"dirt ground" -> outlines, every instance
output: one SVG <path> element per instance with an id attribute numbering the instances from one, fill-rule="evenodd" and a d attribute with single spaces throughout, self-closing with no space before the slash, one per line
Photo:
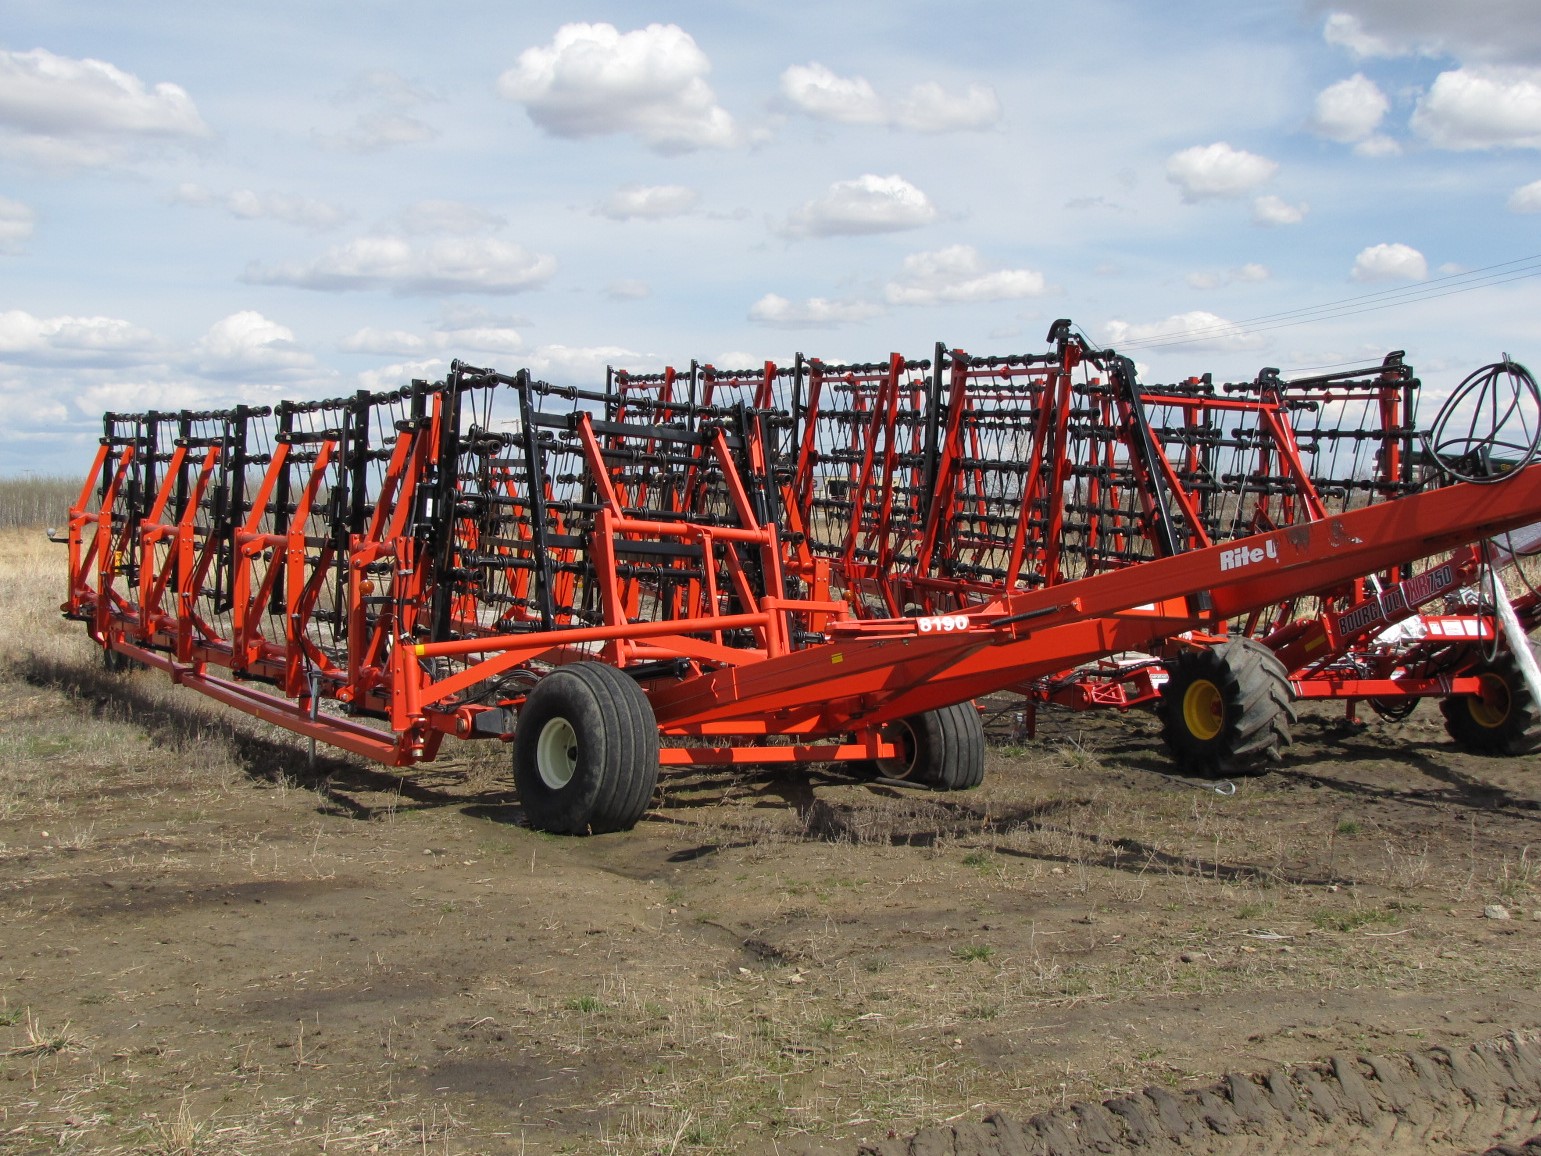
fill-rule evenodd
<path id="1" fill-rule="evenodd" d="M 830 773 L 669 776 L 636 830 L 592 839 L 547 837 L 524 827 L 501 747 L 469 744 L 407 778 L 322 750 L 311 767 L 304 744 L 172 687 L 152 671 L 109 676 L 73 624 L 57 622 L 63 552 L 13 534 L 0 537 L 0 615 L 9 641 L 0 680 L 0 1150 L 9 1152 L 302 1153 L 790 1152 L 812 1144 L 842 1150 L 1003 1109 L 1023 1117 L 1063 1104 L 1355 1053 L 1387 1054 L 1541 1029 L 1541 786 L 1534 761 L 1466 756 L 1450 744 L 1432 703 L 1401 723 L 1346 724 L 1340 708 L 1305 710 L 1286 761 L 1227 795 L 1172 775 L 1149 714 L 1050 715 L 1037 741 L 992 746 L 982 789 L 949 795 L 855 781 Z"/>

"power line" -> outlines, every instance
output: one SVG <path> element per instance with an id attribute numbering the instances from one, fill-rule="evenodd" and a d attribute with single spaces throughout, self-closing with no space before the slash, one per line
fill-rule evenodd
<path id="1" fill-rule="evenodd" d="M 1228 322 L 1134 339 L 1123 344 L 1128 347 L 1159 346 L 1246 330 L 1263 331 L 1382 309 L 1423 300 L 1428 300 L 1501 284 L 1541 274 L 1541 261 L 1541 257 L 1531 257 L 1480 270 L 1422 282 L 1412 285 L 1308 307 L 1255 317 L 1238 322 Z"/>
<path id="2" fill-rule="evenodd" d="M 1321 312 L 1315 315 L 1263 324 L 1247 322 L 1234 323 L 1190 331 L 1181 336 L 1163 337 L 1159 335 L 1126 345 L 1147 348 L 1163 348 L 1216 337 L 1264 332 L 1319 321 L 1351 316 L 1395 307 L 1401 305 L 1435 299 L 1541 275 L 1541 266 L 1535 269 L 1471 285 L 1421 293 L 1422 294 L 1368 304 L 1353 309 L 1345 308 Z"/>
<path id="3" fill-rule="evenodd" d="M 1348 311 L 1343 307 L 1379 301 L 1395 302 L 1399 298 L 1421 299 L 1474 288 L 1531 275 L 1541 270 L 1541 255 L 1534 255 L 1465 272 L 1329 302 L 1319 305 L 1263 315 L 1238 322 L 1206 327 L 1210 330 L 1224 330 L 1241 326 L 1275 322 L 1317 314 L 1333 315 Z M 1141 343 L 1179 336 L 1179 334 L 1153 335 L 1149 338 L 1137 339 Z"/>
<path id="4" fill-rule="evenodd" d="M 1117 344 L 1120 350 L 1165 348 L 1216 338 L 1266 331 L 1370 312 L 1496 286 L 1541 275 L 1541 254 L 1538 254 L 1408 285 L 1301 308 L 1263 315 L 1237 322 L 1227 322 L 1129 340 Z"/>

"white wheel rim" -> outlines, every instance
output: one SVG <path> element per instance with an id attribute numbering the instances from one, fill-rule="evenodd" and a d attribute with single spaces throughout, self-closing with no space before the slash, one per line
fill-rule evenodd
<path id="1" fill-rule="evenodd" d="M 557 717 L 549 720 L 542 729 L 536 743 L 536 764 L 539 775 L 546 788 L 559 791 L 570 783 L 576 772 L 578 761 L 577 736 L 573 727 L 565 718 Z"/>

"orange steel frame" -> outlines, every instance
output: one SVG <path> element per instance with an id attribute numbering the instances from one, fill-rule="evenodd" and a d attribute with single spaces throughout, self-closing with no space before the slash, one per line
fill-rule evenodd
<path id="1" fill-rule="evenodd" d="M 1253 424 L 1257 458 L 1235 484 L 1258 491 L 1243 532 L 1257 532 L 1330 515 L 1305 460 L 1291 415 L 1352 400 L 1369 402 L 1376 412 L 1370 429 L 1327 432 L 1377 444 L 1373 477 L 1351 481 L 1380 499 L 1410 488 L 1402 442 L 1415 380 L 1398 351 L 1376 371 L 1348 371 L 1288 383 L 1266 369 L 1255 383 L 1216 390 L 1194 378 L 1180 387 L 1137 388 L 1123 359 L 1087 351 L 1061 321 L 1048 334 L 1056 349 L 1032 357 L 971 359 L 963 350 L 936 351 L 933 384 L 947 374 L 947 389 L 928 402 L 939 418 L 931 488 L 912 565 L 898 565 L 894 545 L 907 531 L 892 499 L 897 460 L 918 460 L 920 446 L 906 445 L 907 459 L 896 458 L 896 384 L 903 362 L 896 354 L 881 376 L 874 365 L 837 369 L 813 362 L 796 475 L 787 497 L 806 526 L 815 523 L 816 432 L 831 380 L 849 390 L 851 412 L 831 415 L 850 424 L 857 445 L 844 483 L 866 500 L 847 524 L 834 586 L 853 592 L 876 582 L 888 616 L 903 606 L 934 614 L 969 609 L 1031 584 L 1055 585 L 1085 573 L 1212 545 L 1202 496 L 1188 487 L 1201 473 L 1201 439 L 1229 421 Z M 1340 637 L 1331 608 L 1298 622 L 1293 599 L 1249 612 L 1241 628 L 1280 650 L 1302 697 L 1346 697 L 1464 693 L 1477 684 L 1476 678 L 1418 680 L 1396 669 L 1395 655 L 1376 654 L 1383 678 L 1357 681 L 1324 664 L 1356 640 Z M 1083 709 L 1130 706 L 1159 696 L 1160 662 L 1124 668 L 1114 664 L 1023 680 L 1029 700 Z M 995 485 L 992 506 L 988 473 L 1010 463 L 992 462 L 979 430 L 997 404 L 1018 415 L 1029 447 L 1019 466 L 1020 493 L 1006 506 L 1010 482 Z M 1067 572 L 1065 487 L 1075 467 L 1089 477 L 1077 575 Z M 1181 415 L 1183 448 L 1165 444 L 1147 415 L 1154 408 Z M 1372 580 L 1364 575 L 1333 595 L 1337 605 L 1365 599 Z M 1070 433 L 1072 413 L 1103 434 L 1084 438 L 1078 455 Z M 1283 651 L 1288 639 L 1314 628 L 1313 648 Z M 1109 376 L 1078 388 L 1073 372 L 1084 365 Z M 1003 560 L 989 575 L 970 559 L 970 551 Z M 881 492 L 869 482 L 875 457 L 885 457 Z M 1120 493 L 1119 466 L 1127 475 Z"/>
<path id="2" fill-rule="evenodd" d="M 1527 467 L 1494 486 L 1457 485 L 1326 516 L 1317 508 L 1293 525 L 1024 591 L 1008 592 L 946 613 L 859 620 L 843 599 L 785 597 L 787 559 L 797 557 L 776 524 L 757 517 L 743 470 L 768 479 L 764 447 L 748 434 L 738 455 L 721 427 L 703 429 L 698 460 L 724 483 L 733 525 L 639 516 L 590 415 L 579 411 L 569 423 L 598 502 L 590 549 L 602 624 L 524 622 L 519 633 L 494 632 L 424 640 L 437 574 L 421 532 L 428 490 L 448 473 L 459 420 L 454 384 L 435 392 L 421 420 L 399 423 L 366 522 L 340 553 L 334 540 L 306 537 L 308 516 L 339 478 L 345 439 L 322 431 L 302 456 L 287 441 L 276 444 L 230 543 L 198 527 L 200 504 L 218 465 L 218 447 L 176 446 L 141 518 L 114 520 L 142 447 L 103 444 L 69 521 L 70 590 L 63 608 L 108 649 L 164 671 L 175 681 L 273 724 L 392 766 L 434 759 L 444 736 L 507 739 L 522 693 L 501 694 L 496 704 L 470 701 L 467 692 L 534 666 L 595 657 L 637 672 L 664 735 L 721 742 L 664 749 L 665 765 L 725 765 L 883 758 L 896 753 L 882 730 L 889 722 L 1014 686 L 1123 651 L 1152 649 L 1189 632 L 1222 633 L 1230 621 L 1310 595 L 1353 596 L 1364 576 L 1449 551 L 1541 519 L 1541 465 Z M 671 602 L 677 617 L 636 622 L 635 588 L 620 577 L 617 549 L 640 542 L 679 542 L 708 561 L 723 558 L 724 587 L 709 563 L 691 596 Z M 340 663 L 311 639 L 324 572 L 345 567 L 346 650 Z M 231 569 L 228 629 L 199 609 L 211 574 L 223 563 Z M 895 358 L 877 392 L 886 406 L 895 403 L 902 364 Z M 385 730 L 320 708 L 328 699 L 388 725 Z M 1329 644 L 1340 625 L 1351 609 L 1320 624 Z M 440 523 L 465 526 L 458 509 L 434 511 Z M 1307 653 L 1315 636 L 1305 629 L 1287 644 Z M 285 528 L 264 523 L 264 511 L 281 507 Z M 646 669 L 661 659 L 677 660 L 666 674 Z M 728 633 L 748 632 L 749 644 L 727 645 Z M 1464 574 L 1478 559 L 1469 549 L 1460 556 Z M 812 629 L 823 639 L 799 646 Z"/>
<path id="3" fill-rule="evenodd" d="M 1472 486 L 1450 487 L 1239 540 L 1238 546 L 1260 550 L 1269 562 L 1237 575 L 1221 570 L 1221 554 L 1231 546 L 1214 546 L 1049 588 L 1013 595 L 973 611 L 955 615 L 833 623 L 831 642 L 647 688 L 664 735 L 835 735 L 884 723 L 995 691 L 1036 673 L 1048 673 L 1110 653 L 1139 648 L 1187 631 L 1208 628 L 1276 600 L 1351 582 L 1361 574 L 1443 551 L 1526 524 L 1541 515 L 1541 465 L 1519 472 L 1477 504 Z M 550 641 L 542 637 L 508 636 L 417 645 L 419 657 L 486 655 L 474 670 L 485 678 L 535 657 Z M 662 634 L 670 623 L 574 630 L 571 642 Z M 1195 611 L 1194 595 L 1207 592 L 1212 607 Z"/>

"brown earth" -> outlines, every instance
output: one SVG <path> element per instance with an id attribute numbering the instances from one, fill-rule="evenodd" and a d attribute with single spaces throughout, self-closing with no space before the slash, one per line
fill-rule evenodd
<path id="1" fill-rule="evenodd" d="M 992 747 L 983 788 L 954 796 L 857 781 L 828 772 L 670 776 L 634 832 L 586 839 L 547 837 L 524 827 L 500 747 L 469 744 L 407 778 L 323 750 L 309 767 L 304 743 L 241 718 L 145 672 L 108 676 L 75 625 L 56 621 L 63 551 L 0 535 L 0 618 L 10 645 L 0 684 L 0 1151 L 198 1153 L 771 1152 L 884 1145 L 911 1152 L 1002 1112 L 1014 1120 L 1155 1088 L 1205 1088 L 1228 1072 L 1309 1071 L 1332 1058 L 1420 1053 L 1541 1030 L 1541 786 L 1533 760 L 1467 756 L 1450 743 L 1431 703 L 1402 723 L 1346 724 L 1339 708 L 1306 710 L 1286 761 L 1228 795 L 1172 775 L 1149 714 L 1049 715 L 1036 742 Z M 1533 1104 L 1423 1136 L 1417 1150 L 1469 1151 L 1541 1132 Z"/>

